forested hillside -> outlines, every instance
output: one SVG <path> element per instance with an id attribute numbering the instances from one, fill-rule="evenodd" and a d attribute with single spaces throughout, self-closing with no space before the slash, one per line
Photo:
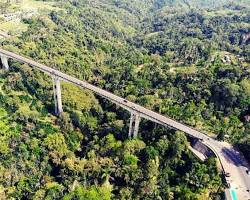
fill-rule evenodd
<path id="1" fill-rule="evenodd" d="M 28 28 L 22 34 L 1 40 L 1 48 L 15 52 L 89 82 L 155 111 L 185 123 L 221 140 L 226 140 L 236 145 L 249 157 L 250 150 L 250 2 L 246 0 L 237 2 L 220 1 L 156 0 L 123 0 L 69 1 L 59 0 L 52 4 L 57 8 L 21 20 Z M 62 84 L 64 114 L 60 117 L 54 116 L 54 105 L 51 77 L 12 60 L 10 72 L 1 71 L 0 78 L 0 199 L 161 199 L 222 199 L 223 186 L 215 159 L 211 158 L 202 163 L 188 150 L 189 142 L 183 133 L 162 127 L 143 120 L 140 127 L 140 139 L 127 139 L 129 114 L 106 100 L 66 83 Z"/>

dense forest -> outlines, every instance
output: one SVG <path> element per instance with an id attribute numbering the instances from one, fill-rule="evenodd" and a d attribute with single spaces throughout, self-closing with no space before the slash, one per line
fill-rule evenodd
<path id="1" fill-rule="evenodd" d="M 225 140 L 236 145 L 250 161 L 250 2 L 246 0 L 229 3 L 225 0 L 198 0 L 94 0 L 57 0 L 56 6 L 61 9 L 23 19 L 23 23 L 28 24 L 28 30 L 17 36 L 1 40 L 1 47 L 28 57 L 98 86 L 146 107 L 196 128 L 220 140 Z M 11 60 L 9 72 L 0 70 L 0 199 L 87 199 L 91 200 L 106 199 L 188 199 L 222 199 L 223 185 L 215 158 L 210 158 L 203 162 L 199 161 L 189 150 L 189 142 L 184 133 L 162 127 L 143 119 L 140 127 L 140 137 L 136 139 L 128 139 L 129 113 L 87 90 L 82 90 L 67 83 L 62 83 L 62 94 L 64 113 L 59 117 L 54 116 L 54 107 L 52 81 L 50 77 L 23 64 Z M 10 3 L 4 5 L 7 10 Z"/>

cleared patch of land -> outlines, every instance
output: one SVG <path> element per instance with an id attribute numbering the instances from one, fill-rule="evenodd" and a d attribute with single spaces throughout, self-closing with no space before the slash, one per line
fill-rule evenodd
<path id="1" fill-rule="evenodd" d="M 24 10 L 29 10 L 33 11 L 39 9 L 53 10 L 57 10 L 60 8 L 55 7 L 55 2 L 46 2 L 42 1 L 28 0 L 23 0 L 21 4 L 19 4 L 20 8 Z"/>
<path id="2" fill-rule="evenodd" d="M 18 3 L 12 3 L 8 9 L 6 13 L 0 13 L 1 22 L 0 23 L 0 32 L 9 34 L 10 35 L 14 36 L 19 34 L 27 30 L 27 25 L 22 22 L 23 17 L 24 18 L 28 18 L 37 15 L 42 12 L 48 12 L 54 10 L 60 10 L 60 8 L 56 7 L 56 2 L 49 2 L 30 0 L 23 0 Z"/>
<path id="3" fill-rule="evenodd" d="M 0 25 L 0 31 L 5 32 L 3 33 L 7 33 L 11 35 L 15 35 L 22 32 L 27 30 L 27 25 L 23 23 L 19 22 L 15 22 L 9 21 L 10 22 L 5 22 L 1 24 Z"/>

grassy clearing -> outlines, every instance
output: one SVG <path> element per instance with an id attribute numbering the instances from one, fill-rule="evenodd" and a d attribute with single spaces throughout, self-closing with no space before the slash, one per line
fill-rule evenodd
<path id="1" fill-rule="evenodd" d="M 1 31 L 9 33 L 9 35 L 15 35 L 20 33 L 26 31 L 28 27 L 27 25 L 20 22 L 16 22 L 8 21 L 10 22 L 5 22 L 1 24 L 0 25 L 0 29 Z"/>
<path id="2" fill-rule="evenodd" d="M 44 9 L 45 10 L 59 10 L 59 8 L 55 7 L 55 2 L 46 2 L 42 1 L 28 0 L 22 0 L 22 2 L 18 4 L 13 4 L 13 8 L 17 8 L 18 10 L 31 11 L 35 11 Z"/>
<path id="3" fill-rule="evenodd" d="M 193 74 L 197 72 L 197 70 L 196 66 L 192 65 L 192 66 L 183 67 L 179 67 L 175 68 L 175 72 L 177 73 L 186 74 Z"/>
<path id="4" fill-rule="evenodd" d="M 13 3 L 10 8 L 10 13 L 17 13 L 21 11 L 22 12 L 27 13 L 25 12 L 32 13 L 33 16 L 38 14 L 42 12 L 48 12 L 53 10 L 57 11 L 61 9 L 55 6 L 57 4 L 54 2 L 47 2 L 31 0 L 23 0 L 19 3 Z M 11 21 L 0 23 L 0 31 L 6 33 L 7 33 L 10 35 L 16 35 L 21 34 L 21 33 L 26 31 L 28 27 L 27 25 L 21 22 L 19 22 L 15 20 Z"/>

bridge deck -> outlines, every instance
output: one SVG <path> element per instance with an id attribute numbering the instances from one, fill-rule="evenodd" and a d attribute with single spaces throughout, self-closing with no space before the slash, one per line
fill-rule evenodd
<path id="1" fill-rule="evenodd" d="M 22 63 L 25 63 L 53 76 L 59 77 L 60 79 L 71 83 L 83 88 L 88 89 L 101 96 L 109 100 L 118 105 L 131 112 L 135 112 L 144 118 L 165 126 L 173 127 L 175 129 L 180 130 L 184 132 L 197 138 L 207 139 L 206 135 L 194 129 L 176 121 L 170 118 L 159 114 L 127 100 L 111 93 L 98 87 L 88 83 L 85 81 L 80 80 L 57 70 L 47 66 L 34 61 L 30 59 L 2 49 L 0 49 L 0 54 L 4 55 L 9 58 L 16 60 Z"/>
<path id="2" fill-rule="evenodd" d="M 250 188 L 250 179 L 245 172 L 247 168 L 249 168 L 248 164 L 244 158 L 233 146 L 227 143 L 222 143 L 215 140 L 209 137 L 203 133 L 192 128 L 188 126 L 178 122 L 168 117 L 159 114 L 127 100 L 95 86 L 86 82 L 73 77 L 61 72 L 57 70 L 36 62 L 32 60 L 8 51 L 0 49 L 0 55 L 25 63 L 51 75 L 86 89 L 88 89 L 101 96 L 126 109 L 131 113 L 135 113 L 139 116 L 160 124 L 164 126 L 173 127 L 174 129 L 182 131 L 194 137 L 201 139 L 203 143 L 209 147 L 216 155 L 219 159 L 221 164 L 224 171 L 230 173 L 231 175 L 230 179 L 226 178 L 227 182 L 239 188 L 236 192 L 239 199 L 250 199 L 250 195 L 248 191 Z"/>

